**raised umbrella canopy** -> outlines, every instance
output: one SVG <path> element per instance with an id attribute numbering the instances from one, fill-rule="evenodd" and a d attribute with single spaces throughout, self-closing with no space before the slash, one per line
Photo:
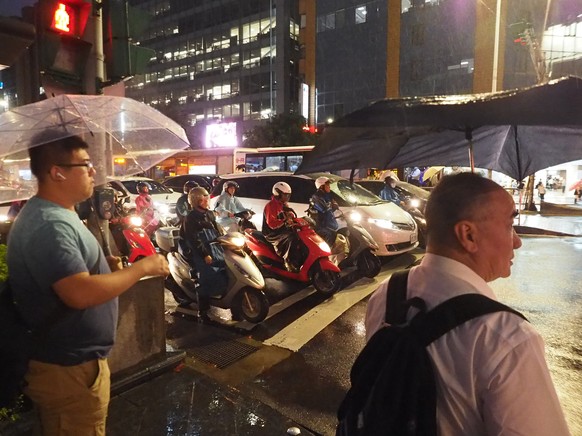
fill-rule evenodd
<path id="1" fill-rule="evenodd" d="M 567 77 L 527 88 L 493 93 L 405 98 L 380 100 L 341 118 L 325 129 L 320 144 L 304 157 L 296 173 L 365 168 L 387 168 L 421 166 L 471 166 L 495 170 L 519 180 L 547 167 L 582 158 L 582 79 L 575 77 Z"/>

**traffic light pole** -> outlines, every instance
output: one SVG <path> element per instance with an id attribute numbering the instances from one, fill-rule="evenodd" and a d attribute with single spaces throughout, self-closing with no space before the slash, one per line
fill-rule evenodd
<path id="1" fill-rule="evenodd" d="M 101 94 L 102 91 L 101 86 L 105 79 L 103 41 L 102 4 L 103 0 L 92 0 L 92 10 L 88 21 L 84 39 L 88 42 L 92 44 L 92 48 L 85 72 L 84 83 L 84 89 L 87 94 L 92 95 Z"/>
<path id="2" fill-rule="evenodd" d="M 105 81 L 105 69 L 103 43 L 103 22 L 102 18 L 103 2 L 108 0 L 92 0 L 91 11 L 83 39 L 92 44 L 92 48 L 85 71 L 83 87 L 86 94 L 91 95 L 102 94 L 102 85 Z M 93 142 L 92 159 L 98 171 L 95 176 L 96 190 L 106 187 L 106 179 L 111 163 L 111 147 L 107 144 L 108 139 L 105 132 L 92 132 Z M 110 240 L 109 221 L 101 217 L 96 212 L 98 195 L 94 194 L 93 199 L 94 207 L 87 225 L 91 231 L 101 243 L 106 255 L 112 254 Z"/>

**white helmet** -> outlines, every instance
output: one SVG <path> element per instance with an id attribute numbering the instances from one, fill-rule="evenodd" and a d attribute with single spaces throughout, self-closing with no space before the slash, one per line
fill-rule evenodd
<path id="1" fill-rule="evenodd" d="M 285 182 L 278 182 L 273 185 L 272 192 L 274 196 L 278 196 L 282 194 L 291 194 L 292 192 L 290 185 Z"/>
<path id="2" fill-rule="evenodd" d="M 332 181 L 327 177 L 323 176 L 322 177 L 318 177 L 315 181 L 315 183 L 316 189 L 320 189 L 324 184 L 329 183 Z"/>

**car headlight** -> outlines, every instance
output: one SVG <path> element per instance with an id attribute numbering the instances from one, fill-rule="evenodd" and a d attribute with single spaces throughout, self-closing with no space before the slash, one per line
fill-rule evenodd
<path id="1" fill-rule="evenodd" d="M 368 222 L 379 227 L 383 229 L 396 230 L 398 230 L 398 227 L 393 224 L 392 221 L 384 219 L 376 219 L 370 218 L 369 217 Z"/>
<path id="2" fill-rule="evenodd" d="M 414 198 L 410 200 L 410 206 L 411 206 L 415 208 L 419 208 L 420 204 L 420 201 L 418 199 Z"/>
<path id="3" fill-rule="evenodd" d="M 168 205 L 164 203 L 154 202 L 154 206 L 158 211 L 159 213 L 164 214 L 169 214 L 169 205 Z"/>
<path id="4" fill-rule="evenodd" d="M 143 220 L 141 217 L 137 216 L 131 216 L 129 219 L 130 224 L 133 226 L 137 227 L 141 227 L 143 224 Z"/>
<path id="5" fill-rule="evenodd" d="M 359 223 L 361 220 L 362 219 L 362 215 L 358 212 L 351 212 L 349 216 L 353 223 Z"/>

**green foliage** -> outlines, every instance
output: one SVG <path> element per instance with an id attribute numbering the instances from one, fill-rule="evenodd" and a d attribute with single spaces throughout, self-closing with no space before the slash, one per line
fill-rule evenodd
<path id="1" fill-rule="evenodd" d="M 7 280 L 8 276 L 8 267 L 6 261 L 7 245 L 5 244 L 0 244 L 0 282 L 5 281 Z"/>
<path id="2" fill-rule="evenodd" d="M 20 395 L 16 401 L 16 403 L 13 408 L 0 408 L 0 423 L 10 422 L 14 422 L 18 421 L 21 417 L 20 413 L 24 407 L 24 396 Z"/>
<path id="3" fill-rule="evenodd" d="M 279 114 L 270 118 L 265 125 L 257 126 L 245 133 L 246 138 L 243 143 L 244 147 L 255 148 L 273 146 L 316 145 L 318 136 L 302 130 L 306 124 L 306 120 L 303 116 L 295 114 Z"/>

